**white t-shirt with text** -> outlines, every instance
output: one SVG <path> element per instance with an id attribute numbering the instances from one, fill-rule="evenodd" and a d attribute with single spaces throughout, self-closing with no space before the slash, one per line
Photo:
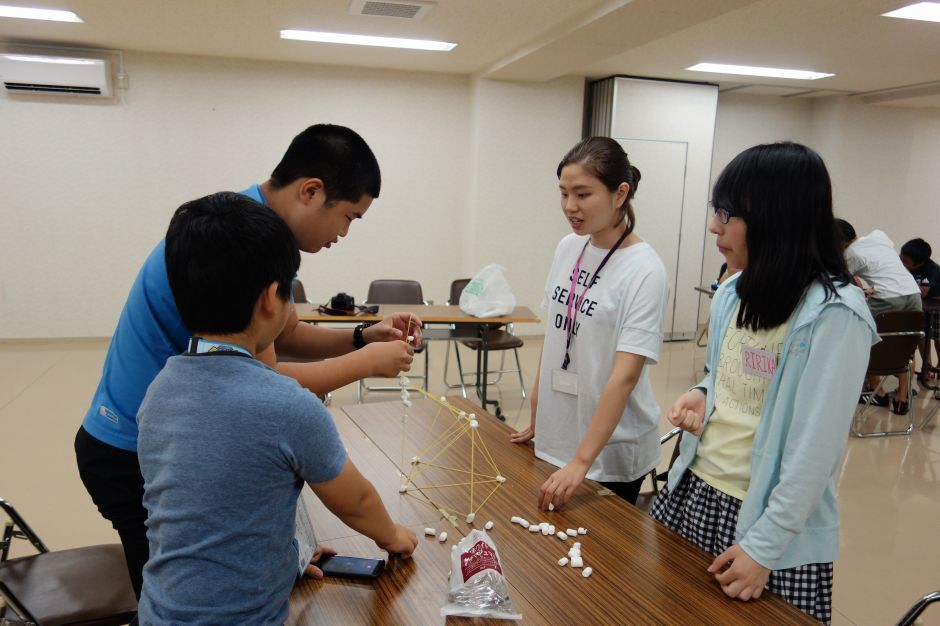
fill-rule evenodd
<path id="1" fill-rule="evenodd" d="M 562 239 L 556 248 L 555 257 L 547 280 L 542 305 L 547 321 L 541 365 L 536 423 L 535 452 L 537 457 L 560 467 L 570 462 L 587 430 L 612 371 L 616 352 L 626 352 L 646 357 L 647 361 L 618 425 L 587 474 L 588 479 L 607 482 L 627 482 L 640 478 L 659 462 L 659 411 L 649 379 L 649 365 L 658 362 L 663 336 L 663 323 L 669 290 L 665 267 L 653 248 L 645 241 L 615 251 L 582 301 L 581 294 L 608 251 L 586 244 L 588 237 L 571 234 Z M 576 285 L 571 317 L 575 318 L 568 371 L 578 374 L 578 395 L 554 391 L 551 374 L 562 366 L 567 338 L 568 312 L 572 273 L 583 248 L 584 252 Z"/>

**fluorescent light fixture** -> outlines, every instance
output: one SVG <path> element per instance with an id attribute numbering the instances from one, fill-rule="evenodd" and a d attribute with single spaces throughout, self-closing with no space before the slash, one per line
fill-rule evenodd
<path id="1" fill-rule="evenodd" d="M 105 61 L 99 60 L 68 57 L 62 57 L 29 55 L 5 54 L 3 57 L 11 61 L 69 65 L 103 65 Z"/>
<path id="2" fill-rule="evenodd" d="M 694 71 L 727 74 L 769 77 L 805 80 L 814 80 L 832 76 L 836 74 L 801 70 L 724 64 L 710 63 L 700 63 L 684 69 Z"/>
<path id="3" fill-rule="evenodd" d="M 936 2 L 919 2 L 882 14 L 882 16 L 933 22 L 940 22 L 940 3 Z"/>
<path id="4" fill-rule="evenodd" d="M 0 5 L 0 17 L 28 19 L 51 21 L 84 23 L 78 15 L 71 11 L 59 10 L 42 9 L 4 5 Z"/>
<path id="5" fill-rule="evenodd" d="M 285 39 L 330 43 L 399 48 L 438 51 L 449 51 L 456 47 L 456 43 L 438 41 L 348 34 L 300 30 L 290 30 L 286 29 L 280 31 L 280 38 Z"/>

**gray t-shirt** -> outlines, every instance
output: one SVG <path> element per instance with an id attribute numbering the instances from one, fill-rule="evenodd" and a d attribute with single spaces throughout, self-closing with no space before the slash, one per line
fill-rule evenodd
<path id="1" fill-rule="evenodd" d="M 225 623 L 282 624 L 288 616 L 288 596 L 297 573 L 297 552 L 292 543 L 296 502 L 303 482 L 323 483 L 339 476 L 347 455 L 329 413 L 313 394 L 255 359 L 229 354 L 173 356 L 149 388 L 138 414 L 138 454 L 144 479 L 150 559 L 146 564 L 138 617 L 142 625 L 176 623 L 196 624 Z"/>

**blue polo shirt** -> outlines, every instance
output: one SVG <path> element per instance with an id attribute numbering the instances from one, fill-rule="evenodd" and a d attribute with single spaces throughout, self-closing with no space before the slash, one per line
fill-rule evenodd
<path id="1" fill-rule="evenodd" d="M 130 451 L 137 450 L 137 414 L 148 387 L 170 358 L 185 351 L 190 334 L 180 316 L 169 285 L 165 260 L 165 241 L 161 240 L 147 258 L 132 286 L 107 352 L 102 375 L 88 411 L 82 423 L 84 429 L 95 438 L 114 447 Z M 259 185 L 255 184 L 239 193 L 267 206 Z"/>

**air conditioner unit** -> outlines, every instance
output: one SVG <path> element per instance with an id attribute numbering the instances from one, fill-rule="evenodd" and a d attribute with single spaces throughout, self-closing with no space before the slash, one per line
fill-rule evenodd
<path id="1" fill-rule="evenodd" d="M 48 55 L 3 53 L 0 57 L 0 74 L 5 90 L 10 93 L 54 94 L 63 95 L 81 95 L 101 97 L 112 97 L 111 73 L 109 61 L 103 59 Z"/>

